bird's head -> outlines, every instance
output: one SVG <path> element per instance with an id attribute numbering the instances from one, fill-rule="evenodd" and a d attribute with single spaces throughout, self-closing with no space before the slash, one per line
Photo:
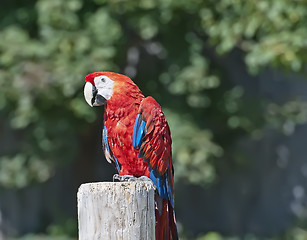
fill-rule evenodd
<path id="1" fill-rule="evenodd" d="M 96 106 L 101 106 L 105 104 L 114 95 L 125 92 L 128 86 L 136 86 L 129 77 L 119 74 L 111 72 L 101 71 L 103 72 L 95 72 L 88 75 L 85 78 L 84 96 L 86 101 L 91 107 Z"/>

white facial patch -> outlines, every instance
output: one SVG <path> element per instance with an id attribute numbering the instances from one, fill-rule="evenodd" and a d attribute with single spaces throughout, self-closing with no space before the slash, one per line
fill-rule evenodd
<path id="1" fill-rule="evenodd" d="M 109 78 L 106 76 L 102 75 L 94 78 L 95 85 L 97 89 L 99 95 L 103 96 L 106 100 L 110 99 L 113 93 L 113 89 L 114 81 Z"/>

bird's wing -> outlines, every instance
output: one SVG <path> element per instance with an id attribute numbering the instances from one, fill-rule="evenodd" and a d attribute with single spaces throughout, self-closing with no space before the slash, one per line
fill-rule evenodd
<path id="1" fill-rule="evenodd" d="M 171 144 L 172 142 L 170 134 L 170 130 L 164 114 L 159 104 L 151 97 L 147 97 L 141 102 L 134 126 L 133 137 L 133 144 L 134 148 L 139 149 L 139 157 L 149 164 L 149 176 L 157 188 L 159 196 L 169 201 L 173 208 L 174 202 L 174 193 L 173 174 L 172 157 Z"/>
<path id="2" fill-rule="evenodd" d="M 107 131 L 107 127 L 105 126 L 104 125 L 103 132 L 103 136 L 102 140 L 103 144 L 103 150 L 107 161 L 110 163 L 114 164 L 119 174 L 120 170 L 120 166 L 109 145 L 109 143 Z"/>

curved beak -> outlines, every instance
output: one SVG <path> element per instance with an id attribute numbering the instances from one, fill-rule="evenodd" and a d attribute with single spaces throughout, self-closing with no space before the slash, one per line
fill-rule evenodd
<path id="1" fill-rule="evenodd" d="M 101 106 L 105 104 L 106 102 L 106 100 L 102 95 L 98 94 L 98 91 L 96 87 L 89 82 L 86 82 L 84 89 L 84 96 L 86 101 L 91 107 L 96 106 Z"/>

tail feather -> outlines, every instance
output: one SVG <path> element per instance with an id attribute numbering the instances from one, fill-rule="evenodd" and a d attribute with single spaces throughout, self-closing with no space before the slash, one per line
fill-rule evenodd
<path id="1" fill-rule="evenodd" d="M 156 240 L 178 240 L 178 234 L 176 224 L 175 215 L 172 207 L 170 202 L 167 200 L 162 198 L 158 195 L 156 193 L 155 199 L 156 205 L 155 212 L 156 222 L 156 226 L 155 230 Z"/>
<path id="2" fill-rule="evenodd" d="M 169 209 L 169 216 L 170 228 L 172 236 L 172 239 L 174 240 L 178 240 L 178 234 L 176 222 L 175 215 L 175 213 L 170 203 L 168 203 Z"/>

